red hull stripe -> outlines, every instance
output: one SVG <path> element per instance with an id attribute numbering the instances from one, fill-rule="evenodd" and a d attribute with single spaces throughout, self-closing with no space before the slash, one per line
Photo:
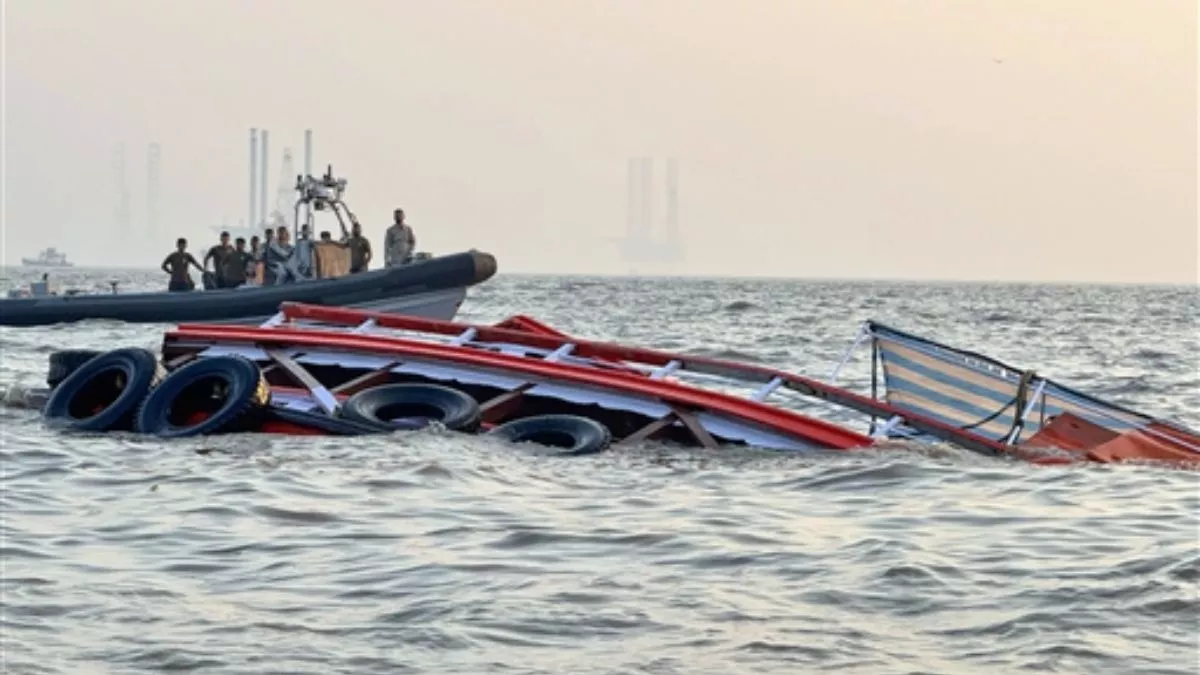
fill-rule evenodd
<path id="1" fill-rule="evenodd" d="M 725 414 L 803 439 L 826 448 L 844 450 L 869 446 L 874 442 L 871 437 L 848 430 L 827 422 L 731 395 L 695 389 L 664 380 L 653 380 L 643 376 L 611 371 L 595 370 L 569 364 L 534 360 L 524 357 L 471 350 L 392 337 L 295 329 L 285 327 L 263 328 L 235 326 L 185 324 L 165 334 L 164 341 L 203 341 L 314 347 L 348 351 L 394 354 L 528 374 L 552 381 L 565 381 L 601 387 L 661 399 L 691 407 Z M 513 336 L 540 337 L 513 331 Z M 546 338 L 556 347 L 562 343 L 552 338 Z"/>
<path id="2" fill-rule="evenodd" d="M 1000 453 L 1012 453 L 1013 447 L 943 422 L 906 411 L 881 401 L 812 379 L 775 369 L 717 359 L 673 354 L 656 350 L 578 339 L 572 336 L 553 336 L 489 326 L 428 319 L 386 313 L 300 303 L 284 302 L 279 308 L 288 319 L 318 321 L 355 327 L 370 318 L 380 327 L 411 330 L 446 335 L 458 335 L 468 328 L 475 328 L 477 340 L 505 342 L 552 350 L 568 341 L 575 345 L 573 356 L 610 361 L 630 361 L 659 367 L 676 360 L 686 369 L 732 377 L 750 378 L 757 382 L 766 383 L 778 378 L 794 391 L 869 415 L 886 418 L 898 416 L 914 429 L 977 451 Z M 554 330 L 526 316 L 518 315 L 515 319 L 520 324 Z"/>

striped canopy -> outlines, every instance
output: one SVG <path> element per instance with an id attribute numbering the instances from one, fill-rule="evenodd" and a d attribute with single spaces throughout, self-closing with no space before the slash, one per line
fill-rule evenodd
<path id="1" fill-rule="evenodd" d="M 1054 416 L 1068 412 L 1118 433 L 1144 427 L 1155 420 L 1151 417 L 1081 393 L 1053 381 L 1002 363 L 992 358 L 940 344 L 873 322 L 866 324 L 881 360 L 887 402 L 899 408 L 955 426 L 993 440 L 1017 442 L 1034 434 Z M 1020 414 L 1023 422 L 1019 430 L 1014 424 Z"/>

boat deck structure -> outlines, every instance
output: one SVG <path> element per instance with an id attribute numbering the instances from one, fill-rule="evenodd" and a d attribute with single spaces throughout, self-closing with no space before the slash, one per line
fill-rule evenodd
<path id="1" fill-rule="evenodd" d="M 259 326 L 183 324 L 164 335 L 163 357 L 170 365 L 208 356 L 239 355 L 258 363 L 274 388 L 276 405 L 337 416 L 342 400 L 367 387 L 400 382 L 446 383 L 469 393 L 480 402 L 486 424 L 498 424 L 524 415 L 563 412 L 587 415 L 608 425 L 619 445 L 658 438 L 709 449 L 730 443 L 787 451 L 874 449 L 892 439 L 936 440 L 978 452 L 1044 463 L 1144 459 L 1200 464 L 1200 437 L 1191 430 L 1090 397 L 1030 373 L 870 322 L 854 344 L 871 343 L 872 391 L 862 394 L 835 385 L 843 361 L 827 382 L 769 367 L 582 339 L 563 334 L 529 317 L 518 316 L 490 326 L 298 303 L 284 303 L 273 318 Z M 796 410 L 796 398 L 857 412 L 867 419 L 861 432 Z"/>

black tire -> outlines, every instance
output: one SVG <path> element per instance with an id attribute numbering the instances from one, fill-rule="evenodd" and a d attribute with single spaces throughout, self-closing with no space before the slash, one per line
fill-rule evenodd
<path id="1" fill-rule="evenodd" d="M 155 385 L 161 369 L 153 352 L 138 348 L 124 348 L 111 351 L 89 360 L 60 382 L 50 395 L 43 409 L 43 417 L 52 426 L 68 430 L 93 432 L 130 430 L 139 405 Z"/>
<path id="2" fill-rule="evenodd" d="M 145 399 L 135 418 L 135 429 L 139 432 L 169 438 L 214 434 L 242 430 L 252 424 L 255 413 L 267 405 L 270 399 L 270 390 L 257 365 L 251 360 L 238 356 L 218 356 L 198 359 L 174 371 Z M 190 423 L 190 416 L 206 412 L 208 416 L 198 422 Z"/>
<path id="3" fill-rule="evenodd" d="M 49 363 L 46 382 L 50 389 L 54 389 L 69 376 L 92 359 L 104 353 L 96 350 L 59 350 L 50 354 L 48 359 Z"/>
<path id="4" fill-rule="evenodd" d="M 324 414 L 280 408 L 269 408 L 264 411 L 264 419 L 271 419 L 321 430 L 331 435 L 348 436 L 386 433 L 392 430 L 384 425 L 367 424 L 354 420 L 328 416 Z"/>
<path id="5" fill-rule="evenodd" d="M 548 414 L 523 418 L 511 421 L 493 428 L 488 435 L 497 437 L 510 443 L 530 443 L 562 449 L 558 452 L 550 453 L 556 456 L 578 456 L 598 453 L 606 449 L 611 441 L 611 432 L 605 425 L 586 417 L 563 414 Z"/>
<path id="6" fill-rule="evenodd" d="M 383 425 L 391 429 L 417 429 L 427 426 L 432 421 L 437 421 L 450 430 L 472 433 L 478 430 L 481 420 L 480 406 L 471 396 L 455 389 L 438 385 L 420 384 L 395 384 L 376 387 L 359 392 L 348 399 L 342 407 L 342 414 L 344 418 L 370 425 Z"/>

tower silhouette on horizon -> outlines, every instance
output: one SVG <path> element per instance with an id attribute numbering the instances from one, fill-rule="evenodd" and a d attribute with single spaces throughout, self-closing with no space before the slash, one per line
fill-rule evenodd
<path id="1" fill-rule="evenodd" d="M 661 234 L 656 233 L 652 195 L 654 165 L 651 157 L 637 157 L 628 159 L 627 218 L 625 235 L 617 240 L 621 257 L 628 266 L 630 274 L 636 274 L 644 270 L 660 271 L 665 267 L 670 267 L 684 259 L 684 246 L 679 226 L 678 191 L 678 162 L 674 157 L 667 158 L 665 176 L 665 223 Z"/>

